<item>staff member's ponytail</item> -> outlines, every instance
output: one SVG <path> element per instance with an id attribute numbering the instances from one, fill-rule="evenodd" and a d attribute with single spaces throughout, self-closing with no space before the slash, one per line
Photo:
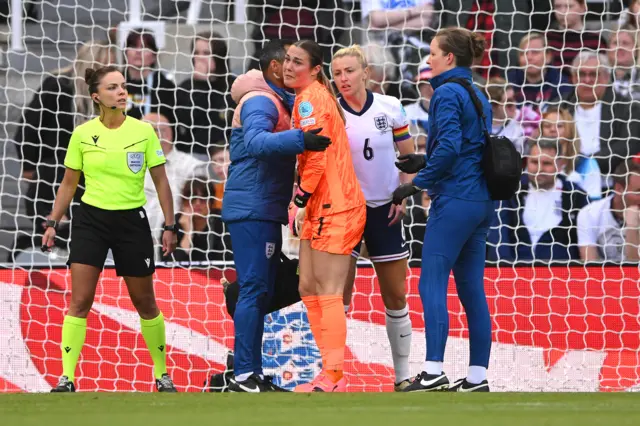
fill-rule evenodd
<path id="1" fill-rule="evenodd" d="M 455 56 L 457 66 L 466 67 L 471 67 L 475 61 L 481 59 L 484 54 L 486 43 L 484 36 L 478 33 L 475 33 L 463 28 L 446 28 L 437 32 L 435 37 L 438 38 L 439 48 L 446 54 L 451 53 Z"/>

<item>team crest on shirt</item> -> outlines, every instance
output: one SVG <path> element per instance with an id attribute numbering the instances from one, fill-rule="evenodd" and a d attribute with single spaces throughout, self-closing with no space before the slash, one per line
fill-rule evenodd
<path id="1" fill-rule="evenodd" d="M 313 107 L 311 103 L 307 101 L 304 101 L 299 104 L 298 108 L 298 112 L 301 118 L 306 118 L 310 116 L 313 112 Z"/>
<path id="2" fill-rule="evenodd" d="M 387 129 L 388 127 L 388 123 L 386 115 L 381 115 L 374 117 L 374 122 L 376 129 L 380 130 L 382 131 Z"/>
<path id="3" fill-rule="evenodd" d="M 132 172 L 136 174 L 142 170 L 144 163 L 144 153 L 138 152 L 127 152 L 127 164 L 129 168 Z"/>
<path id="4" fill-rule="evenodd" d="M 265 250 L 265 254 L 268 260 L 269 259 L 273 256 L 273 255 L 275 252 L 275 243 L 269 242 L 267 242 L 266 245 Z"/>

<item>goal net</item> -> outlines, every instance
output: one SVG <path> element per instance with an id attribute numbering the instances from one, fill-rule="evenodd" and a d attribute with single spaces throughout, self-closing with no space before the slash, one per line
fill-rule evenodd
<path id="1" fill-rule="evenodd" d="M 434 34 L 441 28 L 459 26 L 480 32 L 487 42 L 486 54 L 473 65 L 475 83 L 488 95 L 493 111 L 492 133 L 509 137 L 524 155 L 527 180 L 516 198 L 496 205 L 496 220 L 489 232 L 485 286 L 493 323 L 493 347 L 489 374 L 493 391 L 629 391 L 640 389 L 640 275 L 637 264 L 640 236 L 635 165 L 640 164 L 640 84 L 637 75 L 637 11 L 626 9 L 627 2 L 566 1 L 566 6 L 531 6 L 517 0 L 397 0 L 251 0 L 221 1 L 70 0 L 35 2 L 24 0 L 0 4 L 2 52 L 0 204 L 0 392 L 49 391 L 62 372 L 60 349 L 61 327 L 70 300 L 71 278 L 66 265 L 73 207 L 64 218 L 54 250 L 44 255 L 39 248 L 44 225 L 64 173 L 63 160 L 73 128 L 94 116 L 83 76 L 85 69 L 115 62 L 125 73 L 129 90 L 128 115 L 151 121 L 163 142 L 179 225 L 194 231 L 173 258 L 163 258 L 158 245 L 164 219 L 148 175 L 146 208 L 157 245 L 156 297 L 166 320 L 169 371 L 180 391 L 201 391 L 212 374 L 223 373 L 235 338 L 220 279 L 235 279 L 229 235 L 219 216 L 229 164 L 229 139 L 234 106 L 229 89 L 235 77 L 257 66 L 257 56 L 266 38 L 315 39 L 324 48 L 326 72 L 335 49 L 357 43 L 363 46 L 370 68 L 370 90 L 402 99 L 418 151 L 425 152 L 432 70 L 425 63 Z M 150 391 L 153 387 L 152 364 L 141 335 L 138 317 L 109 254 L 88 319 L 87 337 L 76 375 L 78 389 L 85 391 Z M 350 391 L 392 391 L 393 365 L 385 328 L 385 312 L 372 264 L 364 257 L 359 263 L 353 299 L 347 318 L 346 372 Z M 308 381 L 318 373 L 321 364 L 302 304 L 297 304 L 265 317 L 264 370 L 286 389 Z M 411 373 L 418 374 L 425 358 L 423 310 L 418 291 L 421 250 L 431 200 L 423 194 L 408 200 L 404 226 L 411 253 L 407 287 L 412 326 Z M 444 367 L 451 380 L 466 376 L 468 360 L 468 326 L 451 277 L 448 295 L 450 331 Z M 283 228 L 284 254 L 297 257 L 297 241 Z"/>

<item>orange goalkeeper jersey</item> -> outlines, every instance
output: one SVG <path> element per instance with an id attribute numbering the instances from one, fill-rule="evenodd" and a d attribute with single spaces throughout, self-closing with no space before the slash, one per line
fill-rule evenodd
<path id="1" fill-rule="evenodd" d="M 323 152 L 316 152 L 306 151 L 298 156 L 298 163 L 299 185 L 302 190 L 312 194 L 307 206 L 308 217 L 315 217 L 335 214 L 365 205 L 365 200 L 353 166 L 349 142 L 344 123 L 339 112 L 338 107 L 331 94 L 322 83 L 315 81 L 296 96 L 292 117 L 292 126 L 303 131 L 322 128 L 320 134 L 329 137 L 332 142 L 328 149 Z"/>

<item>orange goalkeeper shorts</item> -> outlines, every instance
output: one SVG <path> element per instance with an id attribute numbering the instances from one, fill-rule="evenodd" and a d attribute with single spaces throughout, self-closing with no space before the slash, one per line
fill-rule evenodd
<path id="1" fill-rule="evenodd" d="M 313 249 L 334 254 L 347 255 L 351 255 L 352 250 L 360 243 L 364 230 L 366 222 L 366 204 L 362 206 L 331 215 L 319 216 L 307 214 L 303 225 L 300 240 L 310 240 Z"/>

